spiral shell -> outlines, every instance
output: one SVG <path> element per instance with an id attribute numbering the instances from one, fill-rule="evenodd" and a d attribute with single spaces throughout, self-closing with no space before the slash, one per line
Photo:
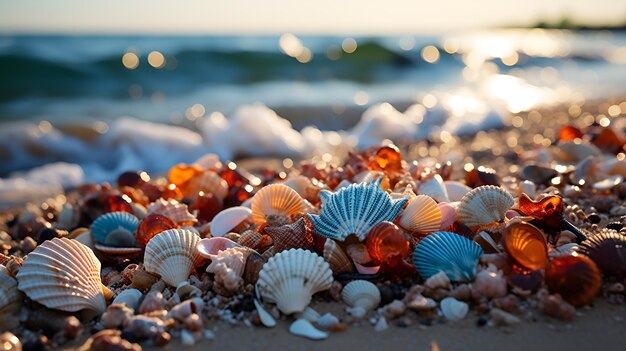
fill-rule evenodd
<path id="1" fill-rule="evenodd" d="M 322 201 L 321 215 L 307 214 L 314 226 L 316 233 L 325 237 L 341 241 L 345 240 L 349 235 L 355 234 L 362 242 L 374 225 L 384 221 L 393 221 L 397 216 L 408 199 L 392 200 L 388 194 L 379 188 L 380 178 L 370 183 L 353 184 L 334 193 L 324 190 L 319 193 Z"/>
<path id="2" fill-rule="evenodd" d="M 408 206 L 404 210 L 399 223 L 401 227 L 410 232 L 423 233 L 429 233 L 439 230 L 442 222 L 442 213 L 435 200 L 426 195 L 419 195 L 411 200 Z"/>
<path id="3" fill-rule="evenodd" d="M 92 224 L 90 228 L 91 234 L 95 242 L 112 246 L 124 247 L 133 246 L 135 238 L 134 236 L 139 224 L 139 220 L 132 214 L 125 212 L 111 212 L 98 217 Z"/>
<path id="4" fill-rule="evenodd" d="M 274 248 L 275 252 L 279 252 L 293 248 L 302 248 L 306 250 L 314 250 L 313 236 L 310 228 L 310 224 L 307 225 L 306 218 L 302 217 L 294 223 L 277 227 L 265 227 L 265 232 L 271 237 L 274 244 Z"/>
<path id="5" fill-rule="evenodd" d="M 163 280 L 168 284 L 175 287 L 182 282 L 186 281 L 190 273 L 195 266 L 201 259 L 196 249 L 200 237 L 191 231 L 183 229 L 171 229 L 163 232 L 153 237 L 148 243 L 146 247 L 144 259 L 144 265 L 146 271 L 159 274 Z"/>
<path id="6" fill-rule="evenodd" d="M 458 208 L 458 216 L 460 221 L 468 227 L 482 226 L 491 224 L 503 220 L 506 212 L 513 206 L 515 202 L 513 198 L 507 191 L 500 187 L 489 185 L 476 188 L 464 196 L 461 201 Z"/>
<path id="7" fill-rule="evenodd" d="M 350 313 L 358 317 L 363 317 L 367 312 L 372 310 L 378 306 L 381 300 L 381 295 L 377 286 L 369 281 L 363 280 L 356 280 L 345 285 L 342 291 L 342 300 L 351 307 Z"/>
<path id="8" fill-rule="evenodd" d="M 281 184 L 271 184 L 263 188 L 256 193 L 252 200 L 251 209 L 252 207 L 252 218 L 257 223 L 264 223 L 267 215 L 279 215 L 288 217 L 295 214 L 302 212 L 303 206 L 303 200 L 297 192 L 288 186 Z"/>
<path id="9" fill-rule="evenodd" d="M 450 199 L 447 190 L 446 186 L 442 178 L 439 174 L 435 174 L 435 175 L 420 185 L 419 190 L 419 194 L 426 195 L 430 197 L 438 202 L 450 202 Z"/>
<path id="10" fill-rule="evenodd" d="M 186 204 L 180 203 L 173 199 L 165 200 L 161 198 L 149 205 L 147 209 L 147 215 L 157 214 L 164 216 L 168 218 L 177 224 L 181 226 L 190 225 L 198 221 L 189 211 Z"/>
<path id="11" fill-rule="evenodd" d="M 264 300 L 271 303 L 275 303 L 280 311 L 286 314 L 303 311 L 310 302 L 313 294 L 317 292 L 329 289 L 333 281 L 332 273 L 328 264 L 317 254 L 301 249 L 291 249 L 276 254 L 265 264 L 259 274 L 259 279 L 257 283 L 257 290 Z"/>
<path id="12" fill-rule="evenodd" d="M 504 249 L 512 259 L 522 266 L 530 270 L 544 269 L 548 261 L 548 249 L 545 237 L 539 229 L 530 224 L 523 222 L 511 222 L 505 229 L 502 236 L 502 242 Z"/>
<path id="13" fill-rule="evenodd" d="M 580 252 L 594 261 L 599 268 L 604 274 L 615 277 L 620 278 L 626 277 L 626 236 L 616 232 L 610 231 L 606 231 L 590 237 L 581 243 L 578 250 Z"/>
<path id="14" fill-rule="evenodd" d="M 324 246 L 323 255 L 325 260 L 329 263 L 330 267 L 334 274 L 349 273 L 353 272 L 353 267 L 352 262 L 345 252 L 334 240 L 330 239 L 326 239 Z"/>
<path id="15" fill-rule="evenodd" d="M 223 236 L 251 216 L 252 212 L 249 208 L 238 206 L 226 209 L 218 213 L 213 219 L 210 224 L 211 235 L 214 237 L 219 237 Z"/>
<path id="16" fill-rule="evenodd" d="M 17 275 L 18 288 L 33 300 L 49 308 L 70 312 L 74 312 L 84 309 L 94 310 L 102 314 L 106 309 L 106 303 L 100 276 L 101 264 L 92 251 L 84 245 L 74 240 L 63 238 L 55 238 L 41 244 L 32 252 L 27 257 Z"/>
<path id="17" fill-rule="evenodd" d="M 423 279 L 427 279 L 441 271 L 445 272 L 449 279 L 453 281 L 470 281 L 474 278 L 479 258 L 483 255 L 483 250 L 479 245 L 472 241 L 455 233 L 447 232 L 437 232 L 429 235 L 420 242 L 415 249 L 413 262 Z"/>

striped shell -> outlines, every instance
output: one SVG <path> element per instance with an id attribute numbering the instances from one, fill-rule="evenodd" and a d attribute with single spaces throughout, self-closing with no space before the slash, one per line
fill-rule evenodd
<path id="1" fill-rule="evenodd" d="M 186 186 L 186 193 L 192 196 L 196 196 L 199 192 L 212 193 L 221 203 L 228 194 L 229 187 L 227 182 L 216 173 L 209 171 L 210 172 L 205 172 L 190 179 Z"/>
<path id="2" fill-rule="evenodd" d="M 252 212 L 249 208 L 238 206 L 226 209 L 218 213 L 213 219 L 210 224 L 210 229 L 212 237 L 219 237 L 223 236 L 251 216 Z"/>
<path id="3" fill-rule="evenodd" d="M 502 242 L 504 249 L 512 259 L 522 266 L 530 270 L 544 269 L 548 262 L 548 248 L 545 237 L 539 229 L 532 225 L 525 222 L 510 222 L 506 227 L 502 235 Z"/>
<path id="4" fill-rule="evenodd" d="M 288 217 L 294 214 L 302 212 L 303 204 L 302 198 L 300 196 L 294 189 L 282 184 L 271 184 L 258 191 L 253 198 L 251 206 L 253 220 L 257 223 L 264 223 L 267 215 L 280 215 Z"/>
<path id="5" fill-rule="evenodd" d="M 451 281 L 470 281 L 475 277 L 478 261 L 483 253 L 483 249 L 479 245 L 472 241 L 455 233 L 447 232 L 437 232 L 427 236 L 419 243 L 415 249 L 413 259 L 414 265 L 422 277 L 426 279 L 442 271 L 446 274 Z"/>
<path id="6" fill-rule="evenodd" d="M 17 312 L 21 307 L 23 298 L 22 294 L 17 287 L 18 284 L 15 278 L 12 277 L 5 266 L 0 265 L 0 319 L 3 319 Z M 0 320 L 0 327 L 2 327 L 4 321 Z"/>
<path id="7" fill-rule="evenodd" d="M 351 307 L 356 308 L 361 308 L 367 311 L 372 310 L 377 307 L 381 300 L 381 295 L 377 286 L 369 281 L 363 280 L 355 280 L 345 285 L 342 291 L 342 298 L 345 303 Z"/>
<path id="8" fill-rule="evenodd" d="M 435 232 L 439 230 L 442 222 L 442 213 L 436 201 L 426 195 L 419 195 L 411 200 L 408 206 L 404 210 L 399 223 L 401 227 L 410 232 L 425 233 Z"/>
<path id="9" fill-rule="evenodd" d="M 190 273 L 195 266 L 201 259 L 196 249 L 196 247 L 200 239 L 199 236 L 191 231 L 183 229 L 171 229 L 156 235 L 149 241 L 146 247 L 144 259 L 144 264 L 146 271 L 159 274 L 164 281 L 168 284 L 175 287 L 182 282 L 186 281 Z"/>
<path id="10" fill-rule="evenodd" d="M 259 273 L 259 279 L 257 283 L 257 292 L 266 302 L 275 303 L 280 311 L 286 314 L 303 311 L 311 301 L 312 295 L 318 292 L 329 289 L 333 281 L 332 273 L 328 264 L 324 259 L 312 252 L 300 249 L 291 249 L 278 253 L 270 258 Z"/>
<path id="11" fill-rule="evenodd" d="M 462 223 L 469 227 L 482 226 L 491 224 L 503 220 L 506 212 L 514 205 L 514 199 L 507 191 L 500 187 L 488 185 L 478 187 L 468 193 L 462 198 L 457 211 L 459 219 Z"/>
<path id="12" fill-rule="evenodd" d="M 590 258 L 604 274 L 618 278 L 622 278 L 626 277 L 626 236 L 616 232 L 610 231 L 606 231 L 590 237 L 583 241 L 580 245 L 578 251 Z"/>
<path id="13" fill-rule="evenodd" d="M 294 223 L 286 225 L 274 227 L 265 227 L 264 231 L 271 237 L 274 244 L 275 253 L 294 248 L 300 248 L 313 251 L 315 247 L 313 235 L 310 226 L 303 216 Z"/>
<path id="14" fill-rule="evenodd" d="M 330 239 L 326 239 L 323 250 L 323 254 L 324 258 L 329 264 L 331 269 L 335 275 L 343 273 L 350 273 L 354 270 L 353 266 L 352 261 L 345 252 L 334 240 Z"/>
<path id="15" fill-rule="evenodd" d="M 92 310 L 102 313 L 106 310 L 106 303 L 100 276 L 101 264 L 92 251 L 87 247 L 77 241 L 65 238 L 55 238 L 41 244 L 28 255 L 17 275 L 18 287 L 31 299 L 49 308 L 70 312 L 74 312 L 85 309 Z"/>
<path id="16" fill-rule="evenodd" d="M 158 214 L 167 217 L 171 220 L 177 224 L 181 226 L 192 224 L 198 221 L 188 210 L 187 205 L 172 199 L 168 200 L 164 200 L 162 197 L 148 206 L 147 211 L 148 215 L 154 214 Z"/>
<path id="17" fill-rule="evenodd" d="M 450 202 L 450 201 L 446 186 L 442 178 L 439 174 L 435 174 L 435 175 L 420 185 L 419 190 L 419 194 L 426 195 L 432 198 L 438 202 Z"/>
<path id="18" fill-rule="evenodd" d="M 379 187 L 380 179 L 369 183 L 353 184 L 334 193 L 324 190 L 319 193 L 322 202 L 321 215 L 307 214 L 314 226 L 316 233 L 327 238 L 343 241 L 351 234 L 355 234 L 361 241 L 365 239 L 372 227 L 383 221 L 394 221 L 408 199 L 392 200 L 389 195 Z"/>
<path id="19" fill-rule="evenodd" d="M 111 212 L 100 216 L 93 222 L 90 228 L 91 234 L 96 243 L 105 244 L 113 246 L 132 246 L 132 242 L 127 245 L 117 245 L 115 242 L 117 237 L 122 237 L 126 236 L 129 240 L 134 240 L 134 236 L 138 228 L 140 222 L 138 218 L 131 214 L 126 212 Z M 113 234 L 110 238 L 110 234 Z"/>

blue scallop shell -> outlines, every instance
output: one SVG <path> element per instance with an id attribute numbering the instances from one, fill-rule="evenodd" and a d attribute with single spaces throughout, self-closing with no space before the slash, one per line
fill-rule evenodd
<path id="1" fill-rule="evenodd" d="M 133 234 L 135 234 L 138 228 L 140 222 L 136 216 L 126 212 L 111 212 L 98 217 L 92 224 L 90 228 L 93 239 L 98 243 L 105 243 L 108 235 L 112 232 L 118 229 L 123 229 L 128 231 Z"/>
<path id="2" fill-rule="evenodd" d="M 332 239 L 342 241 L 351 234 L 356 234 L 361 241 L 365 239 L 372 227 L 383 221 L 393 221 L 397 216 L 408 199 L 392 200 L 388 194 L 379 187 L 382 178 L 369 183 L 353 184 L 334 193 L 324 190 L 319 193 L 322 203 L 320 215 L 306 214 L 313 224 L 317 234 Z"/>
<path id="3" fill-rule="evenodd" d="M 415 249 L 413 259 L 414 265 L 422 277 L 426 279 L 442 271 L 446 274 L 451 281 L 472 281 L 475 275 L 479 258 L 483 253 L 483 249 L 476 243 L 466 238 L 454 233 L 448 232 L 437 232 L 429 235 L 420 242 Z"/>

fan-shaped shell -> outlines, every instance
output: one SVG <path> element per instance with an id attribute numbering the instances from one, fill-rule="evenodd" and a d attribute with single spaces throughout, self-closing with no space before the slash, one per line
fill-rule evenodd
<path id="1" fill-rule="evenodd" d="M 401 227 L 410 232 L 425 233 L 435 232 L 439 230 L 443 219 L 442 213 L 435 200 L 427 195 L 419 195 L 411 200 L 408 206 L 404 210 L 399 223 Z"/>
<path id="2" fill-rule="evenodd" d="M 110 234 L 122 236 L 125 235 L 134 241 L 134 236 L 139 224 L 139 220 L 132 214 L 125 212 L 112 212 L 100 216 L 93 222 L 90 228 L 91 234 L 96 243 L 105 244 L 112 246 L 132 246 L 133 242 L 127 243 L 121 243 L 117 245 L 113 241 L 117 240 L 114 238 L 107 240 Z"/>
<path id="3" fill-rule="evenodd" d="M 445 185 L 448 195 L 450 202 L 456 202 L 460 201 L 464 196 L 472 190 L 469 186 L 457 181 L 445 181 Z"/>
<path id="4" fill-rule="evenodd" d="M 5 266 L 0 265 L 0 317 L 4 318 L 12 313 L 16 312 L 20 308 L 22 300 L 22 295 L 17 286 L 18 284 L 16 279 L 9 275 L 9 273 Z M 2 325 L 1 320 L 0 325 Z"/>
<path id="5" fill-rule="evenodd" d="M 199 192 L 212 193 L 221 203 L 228 194 L 228 183 L 217 174 L 213 172 L 208 171 L 191 178 L 185 187 L 186 189 L 186 193 L 190 196 L 196 196 Z"/>
<path id="6" fill-rule="evenodd" d="M 439 174 L 435 174 L 435 175 L 426 181 L 421 184 L 419 188 L 419 194 L 428 196 L 432 198 L 438 202 L 450 202 L 449 194 L 448 194 L 446 186 L 442 178 Z"/>
<path id="7" fill-rule="evenodd" d="M 74 312 L 84 309 L 94 310 L 102 314 L 107 308 L 100 277 L 101 264 L 94 254 L 89 248 L 75 240 L 64 238 L 55 238 L 44 242 L 28 255 L 17 275 L 18 287 L 31 299 L 49 308 L 70 312 Z"/>
<path id="8" fill-rule="evenodd" d="M 266 186 L 257 192 L 253 198 L 251 207 L 253 220 L 257 223 L 264 223 L 267 215 L 281 215 L 287 217 L 302 212 L 303 204 L 303 200 L 297 192 L 288 186 L 281 184 L 273 184 Z"/>
<path id="9" fill-rule="evenodd" d="M 544 269 L 548 261 L 548 249 L 545 237 L 541 231 L 532 225 L 525 222 L 514 222 L 507 225 L 503 233 L 502 243 L 505 250 L 512 259 L 522 266 L 530 270 Z"/>
<path id="10" fill-rule="evenodd" d="M 425 237 L 417 246 L 414 252 L 413 262 L 423 279 L 427 279 L 441 271 L 445 272 L 451 281 L 470 281 L 474 278 L 479 258 L 483 254 L 483 250 L 479 245 L 472 241 L 455 233 L 447 232 L 436 232 Z"/>
<path id="11" fill-rule="evenodd" d="M 286 314 L 303 311 L 311 301 L 312 295 L 317 292 L 329 289 L 333 281 L 332 273 L 328 264 L 324 259 L 312 252 L 300 249 L 292 249 L 278 253 L 270 258 L 260 271 L 257 286 L 258 291 L 265 301 L 275 303 L 280 311 Z"/>
<path id="12" fill-rule="evenodd" d="M 325 260 L 329 263 L 330 267 L 334 274 L 349 273 L 353 272 L 353 267 L 352 262 L 345 252 L 334 240 L 330 239 L 326 239 L 324 246 L 323 255 Z"/>
<path id="13" fill-rule="evenodd" d="M 476 188 L 464 196 L 461 201 L 458 208 L 458 216 L 460 221 L 464 224 L 469 227 L 481 226 L 490 224 L 503 220 L 506 212 L 513 206 L 515 202 L 513 198 L 507 191 L 500 187 L 488 185 Z"/>
<path id="14" fill-rule="evenodd" d="M 187 205 L 179 202 L 173 199 L 165 200 L 162 197 L 148 206 L 147 211 L 147 215 L 156 214 L 163 215 L 171 220 L 180 226 L 189 225 L 194 223 L 198 221 L 188 210 Z"/>
<path id="15" fill-rule="evenodd" d="M 353 184 L 334 193 L 323 190 L 319 193 L 322 201 L 321 215 L 307 214 L 314 226 L 316 233 L 325 237 L 341 241 L 345 240 L 349 235 L 355 234 L 362 242 L 373 226 L 383 221 L 393 221 L 397 216 L 408 199 L 392 200 L 389 195 L 379 187 L 380 179 L 370 183 Z"/>
<path id="16" fill-rule="evenodd" d="M 159 274 L 164 281 L 168 284 L 175 287 L 182 282 L 186 281 L 190 273 L 194 267 L 201 259 L 196 248 L 200 239 L 198 235 L 189 230 L 181 229 L 171 229 L 156 235 L 149 241 L 146 247 L 144 259 L 144 264 L 146 271 Z"/>
<path id="17" fill-rule="evenodd" d="M 215 216 L 210 224 L 211 235 L 215 237 L 220 237 L 231 231 L 231 230 L 251 216 L 252 212 L 249 208 L 238 206 L 226 209 L 220 212 Z"/>
<path id="18" fill-rule="evenodd" d="M 448 297 L 441 300 L 440 306 L 442 313 L 446 319 L 453 321 L 460 320 L 464 318 L 467 314 L 469 310 L 469 306 L 467 304 L 452 297 Z"/>
<path id="19" fill-rule="evenodd" d="M 616 232 L 608 231 L 595 235 L 588 238 L 580 244 L 578 251 L 590 258 L 599 268 L 604 274 L 622 279 L 626 276 L 626 236 Z"/>
<path id="20" fill-rule="evenodd" d="M 364 309 L 366 312 L 372 310 L 377 307 L 381 300 L 381 295 L 377 286 L 369 281 L 363 280 L 355 280 L 345 285 L 342 291 L 342 300 L 351 307 Z"/>

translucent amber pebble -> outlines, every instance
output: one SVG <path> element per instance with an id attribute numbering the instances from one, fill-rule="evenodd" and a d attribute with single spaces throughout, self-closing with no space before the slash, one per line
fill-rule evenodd
<path id="1" fill-rule="evenodd" d="M 212 193 L 199 193 L 197 198 L 191 205 L 189 209 L 193 211 L 193 210 L 197 210 L 197 219 L 202 222 L 210 222 L 223 208 L 221 201 Z"/>
<path id="2" fill-rule="evenodd" d="M 543 269 L 546 265 L 548 261 L 548 248 L 545 238 L 540 230 L 532 225 L 524 222 L 517 222 L 508 225 L 505 229 L 502 238 L 502 243 L 505 250 L 514 261 L 525 268 L 531 270 Z"/>
<path id="3" fill-rule="evenodd" d="M 369 255 L 376 264 L 386 264 L 390 266 L 394 266 L 407 256 L 409 251 L 409 242 L 401 233 L 400 229 L 393 223 L 385 221 L 378 224 L 371 229 L 366 238 L 366 244 Z"/>
<path id="4" fill-rule="evenodd" d="M 559 141 L 573 141 L 571 140 L 582 138 L 583 134 L 578 128 L 571 126 L 563 126 L 559 131 L 559 138 L 558 136 Z"/>
<path id="5" fill-rule="evenodd" d="M 146 197 L 147 196 L 150 202 L 153 202 L 157 200 L 162 197 L 163 189 L 158 186 L 155 184 L 149 182 L 139 186 L 139 188 L 143 193 Z"/>
<path id="6" fill-rule="evenodd" d="M 171 220 L 163 215 L 153 214 L 155 215 L 150 215 L 143 219 L 138 228 L 137 233 L 137 241 L 143 246 L 145 246 L 151 238 L 165 230 L 173 229 L 177 228 L 176 224 Z"/>
<path id="7" fill-rule="evenodd" d="M 370 163 L 370 169 L 381 171 L 390 172 L 400 172 L 402 169 L 402 158 L 399 149 L 394 145 L 387 145 L 389 146 L 384 146 L 378 149 L 374 158 Z"/>
<path id="8" fill-rule="evenodd" d="M 131 205 L 131 199 L 126 195 L 109 195 L 106 200 L 106 212 L 124 212 L 133 213 L 133 209 Z"/>
<path id="9" fill-rule="evenodd" d="M 602 129 L 592 135 L 592 143 L 600 149 L 606 152 L 616 154 L 620 152 L 624 151 L 624 144 L 625 142 L 623 137 L 619 135 L 612 129 L 608 127 L 598 127 Z"/>
<path id="10" fill-rule="evenodd" d="M 580 307 L 589 304 L 598 293 L 601 287 L 602 283 L 600 272 L 598 268 L 593 261 L 586 257 L 581 255 L 567 255 L 556 258 L 549 263 L 545 271 L 545 281 L 551 293 L 558 293 L 568 302 L 575 306 Z"/>
<path id="11" fill-rule="evenodd" d="M 478 166 L 480 167 L 474 168 L 467 173 L 465 177 L 465 182 L 469 187 L 474 188 L 481 186 L 487 185 L 491 185 L 500 186 L 500 180 L 497 175 L 494 169 L 489 168 L 482 166 Z"/>
<path id="12" fill-rule="evenodd" d="M 174 166 L 169 170 L 168 175 L 168 179 L 169 183 L 174 184 L 180 188 L 184 188 L 184 186 L 190 179 L 204 171 L 197 166 L 180 163 Z"/>
<path id="13" fill-rule="evenodd" d="M 248 180 L 235 169 L 227 168 L 219 175 L 228 183 L 229 188 L 230 187 L 238 186 L 240 187 L 245 185 L 248 184 Z"/>
<path id="14" fill-rule="evenodd" d="M 126 186 L 136 188 L 149 181 L 150 179 L 149 175 L 143 171 L 128 171 L 123 173 L 118 177 L 117 182 L 118 186 L 121 187 Z"/>
<path id="15" fill-rule="evenodd" d="M 557 229 L 561 228 L 564 220 L 563 215 L 564 206 L 561 197 L 554 195 L 548 196 L 538 201 L 534 201 L 527 195 L 523 193 L 519 199 L 519 212 L 526 216 L 530 216 L 539 221 L 539 226 L 546 228 Z"/>
<path id="16" fill-rule="evenodd" d="M 171 183 L 164 187 L 162 191 L 161 196 L 165 199 L 174 199 L 178 200 L 182 199 L 183 195 L 182 191 L 175 185 L 175 184 Z"/>
<path id="17" fill-rule="evenodd" d="M 245 186 L 239 187 L 240 186 L 229 187 L 229 191 L 227 196 L 224 200 L 224 207 L 228 207 L 239 206 L 243 202 L 249 199 L 253 195 Z"/>

